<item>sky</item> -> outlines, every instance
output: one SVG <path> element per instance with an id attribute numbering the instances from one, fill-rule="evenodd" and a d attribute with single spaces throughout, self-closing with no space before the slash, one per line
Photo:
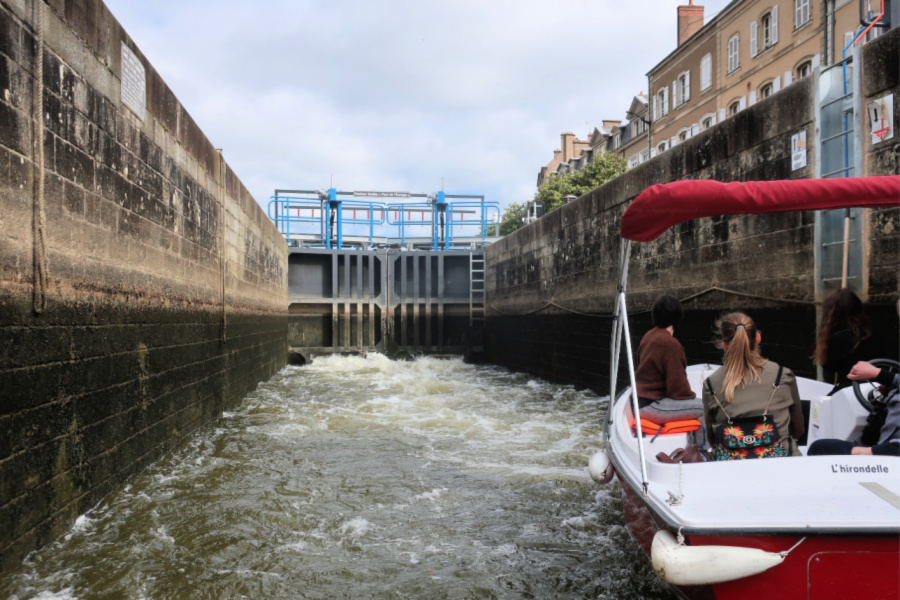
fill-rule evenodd
<path id="1" fill-rule="evenodd" d="M 572 131 L 582 139 L 604 120 L 624 120 L 634 94 L 647 91 L 646 73 L 676 48 L 677 7 L 686 0 L 356 0 L 106 0 L 106 4 L 210 140 L 264 208 L 275 189 L 327 189 L 333 179 L 336 189 L 433 193 L 442 188 L 449 194 L 478 194 L 503 206 L 532 199 L 539 169 L 550 161 L 564 131 Z M 730 0 L 708 0 L 704 3 L 707 22 Z"/>

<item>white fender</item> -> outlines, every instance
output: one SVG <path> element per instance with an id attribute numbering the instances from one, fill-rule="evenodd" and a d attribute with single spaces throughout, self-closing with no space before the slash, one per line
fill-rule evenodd
<path id="1" fill-rule="evenodd" d="M 783 555 L 757 549 L 731 546 L 695 546 L 679 545 L 675 537 L 669 530 L 659 530 L 654 537 L 651 548 L 651 559 L 654 570 L 661 579 L 673 585 L 696 585 L 711 584 L 739 579 L 760 573 L 780 564 L 784 559 Z"/>
<path id="2" fill-rule="evenodd" d="M 603 450 L 594 454 L 590 459 L 588 467 L 590 475 L 597 483 L 606 484 L 611 481 L 615 472 L 607 453 Z"/>

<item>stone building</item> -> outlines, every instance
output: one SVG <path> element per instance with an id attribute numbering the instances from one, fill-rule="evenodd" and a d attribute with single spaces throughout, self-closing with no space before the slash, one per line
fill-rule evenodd
<path id="1" fill-rule="evenodd" d="M 678 7 L 678 46 L 647 73 L 650 92 L 652 154 L 663 152 L 741 111 L 811 73 L 816 66 L 831 64 L 842 59 L 845 49 L 862 29 L 859 3 L 848 0 L 829 0 L 820 3 L 807 0 L 734 0 L 707 23 L 703 23 L 703 6 L 691 4 Z M 864 42 L 881 34 L 885 28 L 877 24 L 859 41 Z M 862 21 L 872 17 L 871 13 L 863 16 Z"/>
<path id="2" fill-rule="evenodd" d="M 580 159 L 582 155 L 582 150 L 590 150 L 590 142 L 578 139 L 573 132 L 565 132 L 561 134 L 561 142 L 560 147 L 554 150 L 553 157 L 548 164 L 540 169 L 537 180 L 538 188 L 552 173 L 559 172 L 561 165 L 564 171 L 568 170 L 570 161 Z"/>

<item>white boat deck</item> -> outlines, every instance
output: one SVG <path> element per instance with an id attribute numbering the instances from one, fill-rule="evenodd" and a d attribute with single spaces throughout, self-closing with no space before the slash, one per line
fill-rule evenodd
<path id="1" fill-rule="evenodd" d="M 808 531 L 818 533 L 900 533 L 900 458 L 887 456 L 822 456 L 681 464 L 663 464 L 654 457 L 660 452 L 668 453 L 689 443 L 686 433 L 643 438 L 649 485 L 648 503 L 656 513 L 675 529 L 682 526 L 692 533 L 729 531 L 779 533 Z M 801 398 L 811 402 L 809 441 L 827 437 L 854 439 L 865 423 L 866 413 L 849 388 L 830 398 L 825 396 L 832 386 L 798 377 Z M 629 425 L 630 407 L 628 389 L 615 401 L 608 443 L 618 475 L 625 478 L 633 489 L 640 490 L 642 479 L 637 440 Z M 706 365 L 689 366 L 689 378 L 699 398 L 701 382 L 717 367 Z M 680 502 L 670 503 L 671 496 L 680 497 Z"/>

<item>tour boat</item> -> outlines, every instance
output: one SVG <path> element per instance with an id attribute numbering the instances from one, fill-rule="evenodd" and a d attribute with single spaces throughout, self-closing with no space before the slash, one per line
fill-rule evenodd
<path id="1" fill-rule="evenodd" d="M 801 444 L 802 457 L 669 464 L 654 458 L 660 453 L 668 454 L 691 443 L 692 432 L 644 433 L 635 396 L 634 362 L 625 299 L 631 241 L 651 241 L 677 223 L 705 216 L 865 207 L 900 207 L 900 176 L 736 183 L 684 181 L 652 186 L 639 195 L 624 213 L 621 223 L 622 242 L 611 354 L 611 400 L 604 427 L 604 449 L 591 458 L 589 470 L 594 479 L 606 484 L 615 476 L 620 483 L 625 519 L 635 540 L 648 556 L 658 577 L 672 586 L 681 596 L 692 599 L 875 599 L 900 598 L 900 458 L 889 456 L 805 456 L 808 444 L 823 438 L 857 439 L 868 416 L 866 386 L 854 386 L 827 397 L 832 386 L 814 380 L 797 377 L 801 398 L 809 404 L 808 432 Z M 717 368 L 716 364 L 688 366 L 688 379 L 699 398 L 703 380 Z M 631 385 L 616 395 L 616 379 L 623 340 Z"/>

